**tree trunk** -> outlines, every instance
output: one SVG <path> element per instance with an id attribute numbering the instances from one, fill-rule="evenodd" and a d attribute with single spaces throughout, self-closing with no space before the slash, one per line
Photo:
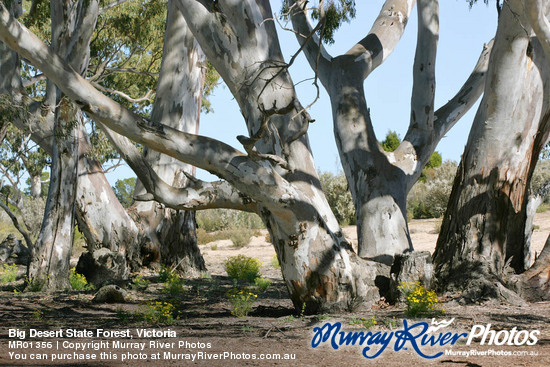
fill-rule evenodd
<path id="1" fill-rule="evenodd" d="M 413 250 L 406 217 L 406 202 L 407 194 L 418 179 L 441 138 L 469 109 L 482 92 L 483 73 L 488 53 L 485 49 L 473 72 L 456 96 L 438 110 L 434 110 L 435 76 L 435 62 L 439 29 L 438 1 L 434 0 L 386 0 L 379 14 L 368 34 L 344 54 L 334 57 L 325 50 L 307 16 L 309 4 L 303 0 L 292 0 L 291 18 L 299 41 L 311 67 L 329 94 L 331 101 L 335 137 L 343 168 L 353 197 L 356 210 L 358 238 L 358 252 L 360 256 L 388 264 L 392 263 L 394 255 Z M 363 81 L 389 57 L 400 40 L 415 2 L 418 10 L 418 38 L 413 73 L 414 81 L 411 102 L 411 116 L 408 132 L 395 152 L 384 152 L 377 140 L 365 98 Z"/>
<path id="2" fill-rule="evenodd" d="M 183 132 L 197 133 L 204 79 L 204 56 L 185 22 L 184 18 L 173 0 L 168 1 L 167 21 L 163 57 L 152 115 L 152 120 L 161 122 Z M 137 202 L 135 206 L 141 222 L 143 222 L 142 231 L 147 238 L 147 258 L 144 262 L 159 261 L 165 266 L 171 267 L 178 272 L 190 275 L 197 275 L 207 270 L 198 246 L 195 228 L 196 224 L 194 213 L 170 209 L 154 201 Z M 160 178 L 175 187 L 183 187 L 188 183 L 185 174 L 192 175 L 193 167 L 161 153 L 146 148 L 145 157 Z M 136 196 L 144 194 L 145 190 L 139 180 L 136 189 Z"/>
<path id="3" fill-rule="evenodd" d="M 67 99 L 61 98 L 56 113 L 55 137 L 54 150 L 52 158 L 51 179 L 42 228 L 32 252 L 32 258 L 28 270 L 28 285 L 32 291 L 37 289 L 50 292 L 70 288 L 69 277 L 69 265 L 74 236 L 75 214 L 75 201 L 78 166 L 78 129 L 74 127 L 82 123 L 82 118 Z"/>
<path id="4" fill-rule="evenodd" d="M 529 185 L 540 151 L 548 139 L 550 110 L 548 95 L 549 70 L 548 63 L 537 39 L 531 37 L 531 30 L 525 28 L 525 15 L 520 1 L 510 1 L 502 8 L 494 48 L 490 60 L 484 96 L 476 116 L 455 181 L 434 255 L 435 270 L 440 289 L 448 291 L 465 291 L 463 297 L 469 301 L 487 298 L 514 298 L 503 287 L 510 274 L 524 272 L 530 263 L 528 244 L 525 240 Z"/>
<path id="5" fill-rule="evenodd" d="M 356 210 L 358 239 L 358 255 L 391 265 L 394 255 L 413 250 L 406 217 L 406 199 L 416 175 L 407 175 L 407 171 L 399 165 L 411 160 L 415 157 L 403 157 L 400 162 L 396 162 L 395 153 L 387 153 L 383 151 L 375 137 L 365 99 L 362 82 L 352 74 L 346 77 L 342 75 L 340 81 L 332 80 L 330 93 L 332 104 L 335 137 L 340 156 L 353 198 Z"/>
<path id="6" fill-rule="evenodd" d="M 42 193 L 42 185 L 41 176 L 31 176 L 30 179 L 30 189 L 31 197 L 33 198 L 37 198 L 41 197 Z"/>
<path id="7" fill-rule="evenodd" d="M 289 189 L 292 194 L 279 194 L 276 200 L 259 201 L 258 211 L 271 235 L 285 281 L 296 309 L 300 310 L 305 306 L 306 312 L 318 312 L 367 308 L 380 298 L 376 282 L 385 277 L 389 283 L 389 268 L 363 260 L 356 255 L 346 241 L 321 189 L 307 137 L 307 129 L 311 119 L 299 102 L 280 50 L 273 22 L 267 19 L 273 16 L 268 2 L 245 1 L 232 4 L 220 3 L 216 10 L 209 14 L 191 1 L 180 1 L 182 12 L 210 62 L 214 65 L 236 98 L 248 127 L 249 137 L 238 137 L 251 158 L 259 161 L 272 162 L 281 176 L 272 178 L 280 183 L 281 190 Z M 245 188 L 234 184 L 246 194 Z M 271 180 L 267 175 L 262 181 Z"/>

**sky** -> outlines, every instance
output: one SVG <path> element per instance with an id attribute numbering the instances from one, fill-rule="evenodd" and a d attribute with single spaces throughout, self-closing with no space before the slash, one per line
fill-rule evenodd
<path id="1" fill-rule="evenodd" d="M 440 107 L 455 95 L 470 74 L 478 59 L 484 44 L 492 39 L 496 31 L 497 15 L 494 1 L 487 6 L 481 2 L 470 9 L 467 0 L 440 0 L 440 34 L 436 66 L 436 87 L 435 108 Z M 410 103 L 412 87 L 412 68 L 416 44 L 417 28 L 416 7 L 407 25 L 405 33 L 395 50 L 382 65 L 369 76 L 365 83 L 366 98 L 378 140 L 382 140 L 389 130 L 396 131 L 401 138 L 406 134 L 410 118 Z M 247 135 L 245 124 L 237 104 L 227 87 L 221 83 L 210 98 L 214 112 L 202 115 L 199 133 L 225 142 L 242 151 L 242 146 L 235 138 L 239 135 Z M 320 98 L 309 111 L 315 122 L 310 124 L 308 133 L 316 164 L 319 170 L 337 173 L 341 170 L 332 127 L 332 116 L 329 97 L 321 86 Z M 335 43 L 325 47 L 333 57 L 342 54 L 367 35 L 383 4 L 384 0 L 356 0 L 357 17 L 341 27 L 335 34 Z M 464 149 L 477 106 L 477 103 L 441 141 L 436 150 L 446 159 L 458 161 Z M 313 78 L 314 74 L 304 56 L 300 55 L 289 70 L 295 84 L 301 104 L 307 106 L 315 99 L 316 90 L 309 78 Z M 285 59 L 289 60 L 299 47 L 294 34 L 278 27 L 278 32 Z M 124 167 L 107 176 L 113 185 L 118 178 L 134 176 L 129 168 Z M 210 181 L 218 178 L 198 169 L 197 178 Z M 271 0 L 272 10 L 277 13 L 280 9 L 281 0 Z"/>

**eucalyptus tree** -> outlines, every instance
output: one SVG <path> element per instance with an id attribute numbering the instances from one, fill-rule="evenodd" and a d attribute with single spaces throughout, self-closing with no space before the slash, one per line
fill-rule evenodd
<path id="1" fill-rule="evenodd" d="M 450 292 L 461 292 L 467 301 L 476 301 L 488 298 L 502 298 L 517 302 L 517 297 L 510 289 L 530 300 L 549 299 L 550 237 L 538 259 L 533 263 L 527 233 L 531 232 L 529 216 L 529 188 L 533 172 L 541 151 L 548 142 L 550 131 L 550 24 L 548 20 L 550 9 L 548 2 L 537 0 L 505 0 L 502 5 L 493 51 L 490 58 L 483 98 L 476 115 L 457 175 L 434 255 L 435 269 L 441 289 Z"/>
<path id="2" fill-rule="evenodd" d="M 279 46 L 269 1 L 214 2 L 210 3 L 179 0 L 178 5 L 187 23 L 205 54 L 229 87 L 241 109 L 250 136 L 239 138 L 244 147 L 245 153 L 214 139 L 180 131 L 157 121 L 147 119 L 127 109 L 104 95 L 78 74 L 61 58 L 13 18 L 4 6 L 0 6 L 0 39 L 36 66 L 95 121 L 135 141 L 179 160 L 214 173 L 225 180 L 211 183 L 194 180 L 186 188 L 176 188 L 161 180 L 150 170 L 148 180 L 140 177 L 151 197 L 175 209 L 204 209 L 214 207 L 235 208 L 259 213 L 270 232 L 290 295 L 295 305 L 308 311 L 357 308 L 367 306 L 379 298 L 375 283 L 378 265 L 359 258 L 345 239 L 321 189 L 307 138 L 307 128 L 311 119 L 298 100 Z M 135 157 L 134 145 L 127 145 L 127 157 Z"/>
<path id="3" fill-rule="evenodd" d="M 151 119 L 181 131 L 189 133 L 197 133 L 207 66 L 203 55 L 175 2 L 170 0 L 167 5 L 166 28 L 162 61 Z M 147 200 L 147 190 L 139 180 L 134 194 L 140 200 L 135 205 L 143 235 L 147 237 L 149 244 L 147 248 L 151 261 L 158 261 L 176 271 L 195 275 L 207 269 L 199 249 L 195 230 L 196 224 L 194 211 L 169 209 L 164 204 L 151 200 Z M 194 168 L 171 157 L 145 147 L 144 152 L 145 158 L 160 179 L 175 187 L 185 187 L 194 174 Z"/>
<path id="4" fill-rule="evenodd" d="M 438 0 L 386 0 L 367 35 L 353 46 L 345 54 L 333 56 L 324 48 L 323 41 L 327 40 L 326 29 L 331 27 L 330 11 L 347 11 L 354 2 L 344 1 L 320 1 L 312 13 L 319 21 L 316 26 L 311 25 L 309 2 L 302 0 L 288 0 L 286 6 L 298 40 L 312 69 L 330 96 L 333 116 L 334 133 L 341 160 L 355 204 L 357 223 L 359 256 L 391 264 L 394 254 L 413 250 L 407 222 L 406 209 L 407 194 L 418 179 L 440 140 L 472 106 L 481 94 L 491 44 L 485 46 L 474 70 L 463 86 L 451 100 L 438 109 L 434 108 L 436 54 L 439 30 Z M 408 130 L 401 144 L 392 152 L 385 151 L 376 138 L 364 91 L 364 80 L 389 57 L 399 42 L 416 2 L 418 15 L 418 37 L 413 72 L 413 80 L 410 121 Z"/>
<path id="5" fill-rule="evenodd" d="M 162 37 L 164 33 L 165 3 L 161 1 L 151 1 L 144 4 L 133 1 L 122 4 L 119 8 L 107 7 L 93 9 L 99 16 L 99 25 L 96 30 L 91 24 L 86 26 L 88 31 L 94 31 L 92 43 L 84 41 L 81 47 L 85 49 L 90 44 L 90 57 L 83 57 L 82 62 L 91 62 L 87 75 L 94 85 L 120 102 L 145 114 L 154 96 L 162 52 Z M 77 204 L 78 224 L 86 239 L 88 251 L 86 259 L 93 258 L 93 253 L 100 248 L 107 248 L 111 259 L 102 261 L 129 262 L 119 268 L 119 274 L 112 274 L 115 280 L 127 277 L 129 270 L 135 270 L 149 260 L 143 258 L 142 248 L 149 249 L 153 246 L 149 233 L 154 232 L 141 217 L 131 218 L 117 200 L 103 173 L 100 161 L 118 156 L 107 140 L 107 135 L 116 141 L 123 154 L 136 149 L 111 133 L 105 134 L 92 125 L 91 133 L 79 125 L 80 142 Z M 45 90 L 43 74 L 24 63 L 20 74 L 18 56 L 6 49 L 2 56 L 9 56 L 0 65 L 6 71 L 0 79 L 6 87 L 1 89 L 7 104 L 17 106 L 14 113 L 2 114 L 11 116 L 14 123 L 28 134 L 51 155 L 53 151 L 53 132 L 54 118 L 43 95 Z M 191 261 L 176 261 L 182 266 L 192 267 L 196 265 L 195 272 L 204 270 L 204 263 L 197 248 L 194 233 L 194 217 L 179 212 L 174 215 L 174 220 L 181 228 L 168 231 L 188 241 L 189 245 L 182 243 L 172 247 L 173 253 L 167 252 L 165 258 L 177 254 L 188 254 Z M 25 14 L 24 21 L 43 37 L 52 37 L 48 27 L 50 16 L 48 3 L 38 1 L 33 3 L 29 13 Z M 108 279 L 94 279 L 93 268 L 84 271 L 95 280 L 103 282 Z M 150 19 L 146 26 L 141 24 L 141 18 L 144 14 Z M 152 170 L 149 163 L 141 166 L 141 172 Z M 144 98 L 134 98 L 130 95 L 144 93 Z M 122 88 L 129 88 L 131 92 L 121 93 Z M 184 74 L 187 69 L 181 68 L 179 73 Z M 215 81 L 210 77 L 209 88 Z M 163 222 L 168 222 L 169 218 L 165 217 Z M 88 268 L 91 262 L 85 261 Z M 23 86 L 27 86 L 26 94 Z"/>

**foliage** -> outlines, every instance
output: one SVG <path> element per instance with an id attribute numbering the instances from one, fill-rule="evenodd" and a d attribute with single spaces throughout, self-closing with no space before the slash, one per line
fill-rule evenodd
<path id="1" fill-rule="evenodd" d="M 124 208 L 129 208 L 133 203 L 133 198 L 136 182 L 136 177 L 129 177 L 131 178 L 121 179 L 117 180 L 113 189 L 117 198 Z"/>
<path id="2" fill-rule="evenodd" d="M 94 286 L 93 285 L 88 283 L 85 276 L 81 274 L 77 273 L 75 268 L 71 268 L 70 270 L 69 279 L 72 289 L 78 291 L 82 291 L 93 290 Z"/>
<path id="3" fill-rule="evenodd" d="M 159 270 L 158 280 L 161 282 L 165 282 L 171 276 L 172 270 L 171 268 L 165 265 L 162 265 L 160 271 Z"/>
<path id="4" fill-rule="evenodd" d="M 260 277 L 260 272 L 261 262 L 257 259 L 253 258 L 243 255 L 236 255 L 228 258 L 224 263 L 224 268 L 229 277 L 235 280 L 240 281 L 246 281 L 253 282 L 256 278 Z"/>
<path id="5" fill-rule="evenodd" d="M 355 209 L 352 196 L 349 190 L 345 175 L 342 173 L 335 175 L 329 172 L 324 172 L 319 175 L 322 188 L 327 198 L 329 204 L 338 221 L 342 225 L 346 225 L 355 224 L 356 220 Z"/>
<path id="6" fill-rule="evenodd" d="M 235 288 L 230 289 L 227 294 L 228 299 L 232 306 L 232 315 L 239 317 L 246 317 L 251 310 L 254 303 L 257 297 L 257 295 L 246 287 L 241 289 Z"/>
<path id="7" fill-rule="evenodd" d="M 442 164 L 442 157 L 440 153 L 436 151 L 430 156 L 430 158 L 428 162 L 425 167 L 425 169 L 428 168 L 436 168 L 441 166 Z"/>
<path id="8" fill-rule="evenodd" d="M 142 277 L 141 275 L 137 275 L 133 280 L 132 283 L 132 287 L 140 291 L 144 291 L 147 290 L 148 286 L 149 286 L 150 282 Z"/>
<path id="9" fill-rule="evenodd" d="M 198 228 L 201 228 L 209 232 L 238 229 L 263 229 L 264 227 L 262 220 L 257 214 L 227 209 L 213 209 L 211 210 L 206 210 L 197 212 L 196 219 Z"/>
<path id="10" fill-rule="evenodd" d="M 373 327 L 377 324 L 376 316 L 373 315 L 372 317 L 367 319 L 363 318 L 352 317 L 349 323 L 351 325 L 362 325 L 364 328 L 369 329 Z"/>
<path id="11" fill-rule="evenodd" d="M 183 286 L 185 282 L 183 278 L 182 278 L 174 272 L 170 272 L 167 277 L 163 285 L 162 291 L 165 293 L 168 293 L 172 295 L 179 294 L 183 292 Z"/>
<path id="12" fill-rule="evenodd" d="M 426 171 L 426 178 L 424 182 L 420 181 L 415 184 L 408 195 L 407 202 L 407 208 L 408 212 L 412 213 L 412 217 L 416 219 L 427 218 L 440 218 L 445 212 L 455 176 L 457 165 L 455 161 L 446 161 L 439 167 L 431 169 Z"/>
<path id="13" fill-rule="evenodd" d="M 234 247 L 239 248 L 241 248 L 249 244 L 251 238 L 254 233 L 254 231 L 250 230 L 235 230 L 237 231 L 232 231 L 230 235 L 230 238 L 233 243 Z"/>
<path id="14" fill-rule="evenodd" d="M 317 33 L 323 42 L 330 44 L 334 44 L 334 34 L 344 22 L 349 23 L 351 19 L 355 18 L 356 12 L 354 0 L 325 0 L 323 8 L 321 9 L 319 1 L 317 1 L 313 4 L 312 17 L 315 20 L 320 20 L 324 17 L 324 23 Z M 287 19 L 290 9 L 288 0 L 283 0 L 282 13 L 284 19 Z"/>
<path id="15" fill-rule="evenodd" d="M 17 278 L 18 266 L 15 264 L 10 265 L 6 264 L 3 264 L 2 269 L 0 269 L 0 284 L 6 284 L 15 281 Z"/>
<path id="16" fill-rule="evenodd" d="M 147 322 L 153 324 L 163 324 L 170 325 L 174 323 L 178 318 L 176 308 L 174 304 L 169 302 L 158 301 L 156 302 L 151 302 L 147 304 L 147 307 L 140 316 Z"/>
<path id="17" fill-rule="evenodd" d="M 240 248 L 245 246 L 249 243 L 252 236 L 257 236 L 259 232 L 257 230 L 241 229 L 223 230 L 209 233 L 200 227 L 197 231 L 197 239 L 199 244 L 202 245 L 217 241 L 224 240 L 231 240 L 233 244 L 236 248 Z M 212 249 L 215 250 L 218 248 L 217 247 Z"/>
<path id="18" fill-rule="evenodd" d="M 550 179 L 550 160 L 543 160 L 538 162 L 533 173 L 531 184 L 531 192 L 534 193 L 548 180 Z M 550 203 L 550 194 L 544 200 L 545 203 Z"/>
<path id="19" fill-rule="evenodd" d="M 396 150 L 400 144 L 401 140 L 397 132 L 390 130 L 386 135 L 385 139 L 381 142 L 380 143 L 384 151 L 388 152 L 392 152 Z"/>
<path id="20" fill-rule="evenodd" d="M 434 291 L 426 289 L 420 282 L 403 282 L 398 287 L 398 288 L 404 296 L 407 307 L 406 314 L 407 316 L 414 317 L 425 314 L 430 314 L 434 312 L 438 303 L 437 295 Z M 444 313 L 444 308 L 440 310 Z"/>
<path id="21" fill-rule="evenodd" d="M 256 278 L 254 281 L 255 284 L 261 292 L 265 292 L 269 287 L 271 284 L 271 280 L 261 277 L 260 278 Z"/>

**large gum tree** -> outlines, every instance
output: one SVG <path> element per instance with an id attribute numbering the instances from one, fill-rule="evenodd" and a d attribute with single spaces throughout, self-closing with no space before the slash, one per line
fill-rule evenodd
<path id="1" fill-rule="evenodd" d="M 147 119 L 128 110 L 101 93 L 77 73 L 60 57 L 14 19 L 4 5 L 0 5 L 0 39 L 36 66 L 92 119 L 115 132 L 112 136 L 128 149 L 125 158 L 134 158 L 136 167 L 144 163 L 136 157 L 131 144 L 122 144 L 120 134 L 181 161 L 210 171 L 224 180 L 207 184 L 196 180 L 188 187 L 176 188 L 158 179 L 150 170 L 149 179 L 140 177 L 152 198 L 175 209 L 196 209 L 222 207 L 253 211 L 261 216 L 270 232 L 292 300 L 296 306 L 310 311 L 350 309 L 368 306 L 379 298 L 375 282 L 378 266 L 357 256 L 345 238 L 321 190 L 307 138 L 307 128 L 311 119 L 299 102 L 280 50 L 270 7 L 267 1 L 210 2 L 194 1 L 179 1 L 178 6 L 202 49 L 229 87 L 240 107 L 249 132 L 249 137 L 240 137 L 245 153 L 214 139 L 177 130 L 158 121 Z"/>
<path id="2" fill-rule="evenodd" d="M 534 264 L 529 246 L 528 235 L 532 229 L 525 226 L 532 224 L 528 207 L 530 182 L 541 151 L 548 141 L 550 130 L 550 66 L 550 24 L 548 20 L 550 9 L 548 2 L 535 0 L 529 1 L 507 0 L 503 3 L 483 95 L 457 174 L 434 255 L 435 270 L 441 290 L 462 295 L 466 301 L 477 301 L 489 298 L 498 298 L 516 302 L 518 298 L 514 290 L 528 300 L 546 300 L 550 297 L 548 276 L 550 267 L 550 236 L 544 249 Z"/>
<path id="3" fill-rule="evenodd" d="M 479 60 L 472 73 L 463 86 L 451 100 L 436 110 L 433 105 L 436 85 L 435 68 L 439 29 L 439 12 L 437 0 L 386 0 L 379 14 L 368 33 L 344 54 L 336 56 L 329 55 L 318 35 L 328 25 L 323 17 L 324 5 L 335 3 L 321 1 L 319 8 L 313 8 L 320 22 L 315 26 L 311 25 L 309 2 L 301 0 L 290 0 L 288 10 L 297 37 L 311 67 L 329 95 L 331 101 L 334 133 L 342 164 L 353 197 L 356 210 L 359 256 L 391 264 L 395 255 L 413 250 L 407 222 L 406 201 L 408 193 L 419 177 L 441 139 L 472 106 L 481 95 L 491 44 L 485 46 Z M 383 150 L 375 134 L 365 95 L 364 80 L 389 57 L 401 39 L 415 3 L 418 14 L 418 36 L 413 71 L 413 82 L 409 128 L 402 142 L 394 152 L 387 152 Z"/>

